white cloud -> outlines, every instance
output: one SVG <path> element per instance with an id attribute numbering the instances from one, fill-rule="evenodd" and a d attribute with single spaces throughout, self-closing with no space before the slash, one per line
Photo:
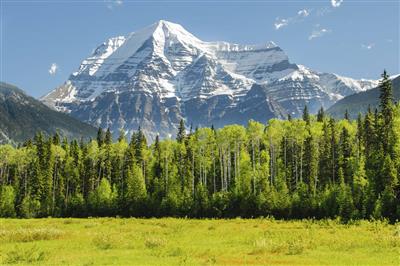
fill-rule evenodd
<path id="1" fill-rule="evenodd" d="M 297 14 L 300 16 L 305 17 L 309 16 L 310 14 L 310 12 L 308 10 L 304 9 L 303 10 L 299 10 Z"/>
<path id="2" fill-rule="evenodd" d="M 57 73 L 58 69 L 58 65 L 56 63 L 52 63 L 48 71 L 50 75 L 55 75 Z"/>
<path id="3" fill-rule="evenodd" d="M 123 4 L 123 0 L 105 0 L 105 1 L 107 4 L 107 8 L 109 9 L 113 9 L 114 7 L 121 6 Z"/>
<path id="4" fill-rule="evenodd" d="M 278 30 L 283 27 L 288 25 L 289 24 L 289 20 L 285 19 L 277 19 L 274 24 L 275 29 Z"/>
<path id="5" fill-rule="evenodd" d="M 338 7 L 342 4 L 343 0 L 331 0 L 331 5 L 336 8 L 337 7 Z"/>
<path id="6" fill-rule="evenodd" d="M 375 44 L 373 43 L 369 43 L 371 44 L 361 44 L 362 49 L 370 50 L 374 48 L 375 46 Z"/>
<path id="7" fill-rule="evenodd" d="M 318 25 L 316 25 L 314 29 L 311 33 L 308 39 L 310 40 L 321 37 L 326 34 L 331 32 L 331 30 L 330 29 L 322 28 Z"/>
<path id="8" fill-rule="evenodd" d="M 289 25 L 290 24 L 299 22 L 303 20 L 304 18 L 309 16 L 310 14 L 310 10 L 304 9 L 297 11 L 297 15 L 293 16 L 294 17 L 284 18 L 282 19 L 278 17 L 279 18 L 276 18 L 274 25 L 275 29 L 277 30 L 281 29 L 281 28 Z"/>

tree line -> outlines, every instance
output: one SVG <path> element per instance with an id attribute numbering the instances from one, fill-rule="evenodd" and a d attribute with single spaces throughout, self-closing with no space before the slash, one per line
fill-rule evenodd
<path id="1" fill-rule="evenodd" d="M 400 105 L 393 103 L 391 83 L 385 71 L 380 82 L 381 101 L 379 110 L 369 110 L 367 114 L 351 122 L 347 113 L 342 120 L 336 120 L 326 115 L 322 107 L 316 116 L 310 115 L 306 106 L 302 118 L 282 120 L 272 119 L 265 125 L 251 120 L 246 127 L 238 125 L 229 125 L 220 129 L 202 128 L 187 132 L 182 120 L 176 139 L 157 140 L 149 146 L 140 128 L 128 141 L 122 131 L 117 141 L 113 142 L 111 132 L 99 129 L 97 139 L 88 142 L 75 140 L 70 141 L 57 135 L 46 137 L 41 133 L 18 147 L 7 145 L 0 146 L 0 217 L 80 217 L 97 216 L 152 217 L 170 216 L 189 217 L 246 217 L 273 216 L 277 218 L 332 218 L 339 217 L 345 221 L 352 219 L 385 218 L 394 221 L 400 219 L 400 188 L 399 184 L 400 164 Z"/>

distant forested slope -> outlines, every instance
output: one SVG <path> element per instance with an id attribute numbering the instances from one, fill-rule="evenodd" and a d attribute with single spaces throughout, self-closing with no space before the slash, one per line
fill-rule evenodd
<path id="1" fill-rule="evenodd" d="M 52 135 L 57 131 L 63 136 L 70 138 L 78 138 L 82 137 L 87 138 L 95 136 L 96 132 L 95 128 L 89 125 L 79 121 L 67 115 L 51 109 L 39 101 L 27 95 L 20 89 L 12 85 L 0 81 L 0 143 L 4 143 L 13 142 L 11 143 L 21 142 L 33 137 L 35 133 L 41 131 L 48 135 Z"/>
<path id="2" fill-rule="evenodd" d="M 379 91 L 379 87 L 363 92 L 355 94 L 348 96 L 337 102 L 326 111 L 335 118 L 342 118 L 347 109 L 351 118 L 357 118 L 358 113 L 366 114 L 369 106 L 373 110 L 378 107 L 379 103 L 379 97 L 380 93 Z M 400 76 L 398 76 L 392 80 L 393 92 L 394 100 L 398 102 L 400 99 Z"/>

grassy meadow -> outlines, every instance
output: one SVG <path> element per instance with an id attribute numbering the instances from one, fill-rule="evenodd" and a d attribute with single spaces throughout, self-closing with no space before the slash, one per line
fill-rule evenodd
<path id="1" fill-rule="evenodd" d="M 0 219 L 0 264 L 5 265 L 9 264 L 26 265 L 196 265 L 400 265 L 400 224 L 393 225 L 377 221 L 373 222 L 363 221 L 345 225 L 332 220 L 314 221 L 307 220 L 299 221 L 279 221 L 268 219 L 203 220 L 166 218 L 162 219 L 131 219 L 111 218 L 65 219 L 45 218 L 47 219 Z"/>

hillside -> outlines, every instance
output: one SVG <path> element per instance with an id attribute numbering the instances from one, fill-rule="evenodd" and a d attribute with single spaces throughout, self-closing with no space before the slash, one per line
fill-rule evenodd
<path id="1" fill-rule="evenodd" d="M 0 143 L 13 143 L 20 142 L 33 137 L 36 132 L 42 131 L 46 134 L 53 134 L 57 131 L 63 136 L 71 138 L 75 138 L 95 136 L 96 132 L 95 128 L 89 125 L 75 119 L 66 114 L 55 111 L 51 109 L 39 101 L 27 95 L 20 89 L 10 84 L 0 82 Z"/>
<path id="2" fill-rule="evenodd" d="M 352 118 L 356 118 L 359 113 L 365 114 L 367 112 L 369 105 L 373 110 L 379 106 L 379 96 L 380 94 L 379 87 L 375 88 L 367 91 L 354 94 L 346 97 L 340 100 L 327 110 L 328 113 L 334 117 L 338 118 L 342 118 L 347 108 L 349 113 Z M 394 99 L 396 102 L 400 100 L 400 76 L 396 76 L 392 81 Z"/>

